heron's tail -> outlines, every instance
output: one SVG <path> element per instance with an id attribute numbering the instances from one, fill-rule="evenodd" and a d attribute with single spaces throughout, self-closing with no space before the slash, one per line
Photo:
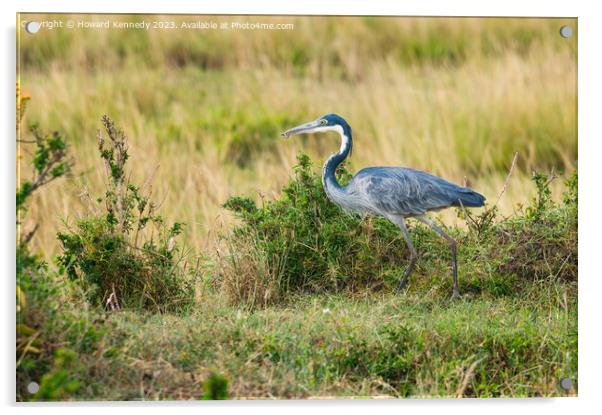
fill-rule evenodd
<path id="1" fill-rule="evenodd" d="M 480 207 L 484 206 L 486 198 L 482 195 L 469 189 L 460 192 L 457 201 L 452 205 L 456 206 L 473 207 Z"/>

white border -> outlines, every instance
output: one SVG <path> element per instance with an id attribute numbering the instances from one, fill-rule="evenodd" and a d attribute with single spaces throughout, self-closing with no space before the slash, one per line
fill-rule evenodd
<path id="1" fill-rule="evenodd" d="M 238 14 L 429 15 L 470 16 L 526 16 L 579 17 L 579 148 L 580 192 L 579 312 L 579 398 L 516 400 L 418 400 L 387 402 L 365 401 L 329 402 L 302 401 L 201 403 L 191 404 L 149 403 L 111 404 L 110 412 L 124 413 L 139 410 L 148 414 L 163 413 L 174 410 L 187 412 L 235 410 L 254 413 L 279 412 L 304 413 L 308 411 L 330 411 L 341 409 L 351 413 L 374 411 L 390 413 L 405 411 L 433 413 L 492 414 L 525 410 L 552 413 L 581 412 L 596 406 L 601 375 L 599 351 L 602 347 L 599 326 L 602 269 L 596 259 L 601 234 L 598 220 L 600 181 L 599 163 L 602 137 L 600 97 L 602 93 L 600 79 L 602 72 L 600 56 L 602 36 L 602 17 L 595 9 L 596 2 L 576 0 L 566 1 L 551 0 L 530 3 L 523 0 L 509 0 L 492 3 L 463 0 L 398 1 L 374 0 L 367 2 L 306 0 L 288 3 L 264 0 L 208 1 L 172 0 L 161 2 L 144 2 L 138 7 L 122 0 L 106 0 L 95 4 L 72 0 L 24 0 L 17 4 L 2 3 L 3 49 L 1 115 L 3 123 L 2 152 L 4 159 L 1 186 L 4 230 L 0 252 L 5 271 L 3 281 L 3 304 L 2 357 L 5 361 L 0 382 L 3 404 L 9 406 L 9 412 L 80 413 L 84 410 L 90 413 L 107 413 L 106 404 L 76 405 L 14 405 L 14 368 L 14 211 L 15 167 L 14 156 L 14 93 L 15 13 L 19 11 L 42 12 L 88 12 Z"/>
<path id="2" fill-rule="evenodd" d="M 184 0 L 172 0 L 165 2 L 145 2 L 143 6 L 135 6 L 131 3 L 117 0 L 106 0 L 97 6 L 75 0 L 56 0 L 52 2 L 37 0 L 20 1 L 16 11 L 49 12 L 91 12 L 150 13 L 245 14 L 321 14 L 346 15 L 427 15 L 458 16 L 529 16 L 570 17 L 575 16 L 585 2 L 577 1 L 547 1 L 543 4 L 518 0 L 510 0 L 484 5 L 467 0 L 456 0 L 452 2 L 443 0 L 411 1 L 372 0 L 368 2 L 354 2 L 342 0 L 308 0 L 292 2 L 261 0 L 250 2 L 245 0 L 213 1 L 198 1 L 193 4 Z"/>

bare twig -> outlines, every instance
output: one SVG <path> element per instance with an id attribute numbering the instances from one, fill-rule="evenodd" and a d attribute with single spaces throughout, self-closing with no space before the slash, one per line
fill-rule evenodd
<path id="1" fill-rule="evenodd" d="M 558 176 L 556 172 L 554 167 L 553 166 L 550 172 L 550 176 L 548 180 L 545 185 L 546 187 L 550 185 L 552 182 L 558 178 Z"/>
<path id="2" fill-rule="evenodd" d="M 39 224 L 36 224 L 32 230 L 26 234 L 25 235 L 21 235 L 20 242 L 19 242 L 21 246 L 27 245 L 30 241 L 35 233 L 39 227 Z"/>
<path id="3" fill-rule="evenodd" d="M 465 219 L 469 220 L 473 225 L 476 228 L 478 228 L 478 224 L 474 219 L 469 213 L 466 209 L 461 200 L 458 200 L 460 204 L 460 206 L 464 214 Z"/>
<path id="4" fill-rule="evenodd" d="M 32 347 L 33 342 L 39 337 L 40 333 L 39 331 L 30 336 L 30 337 L 27 343 L 23 348 L 20 356 L 17 362 L 16 363 L 16 367 L 18 368 L 22 362 L 24 357 L 25 357 Z"/>
<path id="5" fill-rule="evenodd" d="M 106 304 L 110 307 L 112 311 L 119 310 L 120 308 L 117 297 L 114 284 L 112 284 L 112 291 L 108 299 L 107 298 Z"/>
<path id="6" fill-rule="evenodd" d="M 160 166 L 160 164 L 157 164 L 154 168 L 150 175 L 147 178 L 143 184 L 140 188 L 140 190 L 143 190 L 144 189 L 153 181 L 156 174 Z"/>
<path id="7" fill-rule="evenodd" d="M 458 398 L 464 397 L 463 396 L 465 391 L 474 374 L 474 372 L 477 366 L 484 358 L 480 358 L 472 363 L 467 370 L 464 375 L 461 383 L 458 389 L 456 394 Z"/>
<path id="8" fill-rule="evenodd" d="M 502 196 L 505 192 L 506 191 L 515 168 L 518 156 L 518 152 L 515 152 L 515 153 L 513 157 L 509 171 L 501 190 L 496 201 L 495 205 L 497 206 Z"/>

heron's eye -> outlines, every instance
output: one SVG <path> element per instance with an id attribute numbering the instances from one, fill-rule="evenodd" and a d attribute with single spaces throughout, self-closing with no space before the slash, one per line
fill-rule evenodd
<path id="1" fill-rule="evenodd" d="M 320 119 L 320 124 L 324 125 L 327 124 L 327 120 L 323 119 L 321 121 Z"/>

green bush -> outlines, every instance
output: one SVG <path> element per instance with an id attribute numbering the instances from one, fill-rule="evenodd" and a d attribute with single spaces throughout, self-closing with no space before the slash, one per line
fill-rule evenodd
<path id="1" fill-rule="evenodd" d="M 76 392 L 81 387 L 80 382 L 73 377 L 70 370 L 76 362 L 76 355 L 73 351 L 66 349 L 58 349 L 55 353 L 52 370 L 42 376 L 39 390 L 35 395 L 35 400 L 50 401 L 65 400 Z"/>
<path id="2" fill-rule="evenodd" d="M 31 145 L 35 146 L 31 176 L 25 180 L 20 177 L 16 193 L 16 206 L 17 218 L 16 223 L 18 239 L 16 250 L 16 348 L 17 400 L 32 398 L 27 392 L 27 386 L 30 382 L 39 380 L 43 373 L 49 370 L 53 362 L 50 342 L 44 331 L 57 315 L 58 287 L 54 282 L 54 274 L 48 272 L 48 267 L 39 254 L 30 251 L 29 243 L 38 229 L 37 225 L 28 230 L 23 230 L 22 221 L 28 210 L 27 202 L 34 193 L 58 178 L 69 172 L 72 162 L 68 155 L 67 139 L 57 131 L 47 134 L 42 132 L 38 124 L 32 124 L 29 129 L 31 138 L 23 138 L 20 133 L 20 124 L 30 98 L 21 94 L 19 82 L 17 85 L 17 129 L 19 154 L 22 146 Z"/>
<path id="3" fill-rule="evenodd" d="M 409 255 L 400 231 L 393 224 L 381 218 L 364 219 L 345 213 L 326 198 L 319 175 L 313 172 L 311 162 L 306 155 L 299 155 L 294 178 L 283 188 L 281 197 L 258 206 L 251 198 L 233 197 L 223 203 L 242 223 L 224 238 L 230 253 L 219 258 L 224 289 L 232 301 L 254 305 L 265 305 L 281 301 L 293 292 L 326 292 L 363 289 L 393 289 L 407 263 Z M 551 198 L 548 178 L 540 173 L 533 176 L 539 195 L 522 214 L 506 219 L 499 218 L 495 206 L 487 208 L 478 216 L 462 211 L 457 212 L 466 216 L 468 229 L 449 229 L 450 234 L 459 242 L 460 281 L 464 291 L 499 296 L 513 294 L 522 279 L 534 279 L 551 276 L 575 281 L 577 270 L 577 216 L 576 199 L 577 177 L 576 172 L 569 181 L 563 204 L 555 203 Z M 450 290 L 449 249 L 444 240 L 428 229 L 418 225 L 410 232 L 420 257 L 413 280 L 415 285 L 434 284 L 442 294 Z M 343 184 L 352 176 L 344 167 L 336 173 Z M 442 278 L 429 280 L 424 275 L 438 275 Z"/>
<path id="4" fill-rule="evenodd" d="M 202 397 L 203 400 L 223 400 L 228 399 L 228 380 L 223 376 L 219 374 L 212 372 L 207 380 L 203 384 L 204 393 Z"/>
<path id="5" fill-rule="evenodd" d="M 518 277 L 518 281 L 525 279 L 540 279 L 548 276 L 575 283 L 577 279 L 578 251 L 578 204 L 577 193 L 578 177 L 575 171 L 566 182 L 566 190 L 560 203 L 552 201 L 549 183 L 555 178 L 536 173 L 532 176 L 537 189 L 537 196 L 526 209 L 524 215 L 519 215 L 499 223 L 493 229 L 493 239 L 490 244 L 489 254 L 491 258 L 501 260 L 497 271 L 502 275 L 513 275 Z"/>
<path id="6" fill-rule="evenodd" d="M 312 163 L 306 155 L 301 155 L 295 170 L 295 178 L 284 188 L 282 197 L 258 207 L 252 199 L 241 197 L 232 197 L 224 203 L 224 207 L 234 213 L 242 222 L 225 241 L 230 247 L 231 255 L 222 259 L 222 270 L 226 291 L 232 298 L 255 304 L 266 304 L 279 300 L 282 294 L 297 290 L 316 292 L 370 285 L 380 285 L 382 271 L 405 262 L 406 253 L 395 227 L 384 220 L 367 221 L 344 213 L 328 200 L 323 190 L 320 177 L 312 172 Z M 350 174 L 342 167 L 338 172 L 339 180 L 349 180 Z M 372 258 L 381 258 L 376 263 Z"/>
<path id="7" fill-rule="evenodd" d="M 173 311 L 191 303 L 194 297 L 193 281 L 197 271 L 188 269 L 183 265 L 186 252 L 176 244 L 175 240 L 182 230 L 183 224 L 176 222 L 168 227 L 163 218 L 156 213 L 157 205 L 144 193 L 142 188 L 131 183 L 126 178 L 125 166 L 129 156 L 127 152 L 127 139 L 123 132 L 117 129 L 109 118 L 105 116 L 103 122 L 109 141 L 99 132 L 99 150 L 107 171 L 107 190 L 104 196 L 90 201 L 96 205 L 90 211 L 102 213 L 88 215 L 77 220 L 75 226 L 57 235 L 64 249 L 59 261 L 71 279 L 81 282 L 92 303 L 112 309 L 127 308 L 138 308 L 162 311 Z M 151 226 L 150 236 L 144 231 Z"/>

